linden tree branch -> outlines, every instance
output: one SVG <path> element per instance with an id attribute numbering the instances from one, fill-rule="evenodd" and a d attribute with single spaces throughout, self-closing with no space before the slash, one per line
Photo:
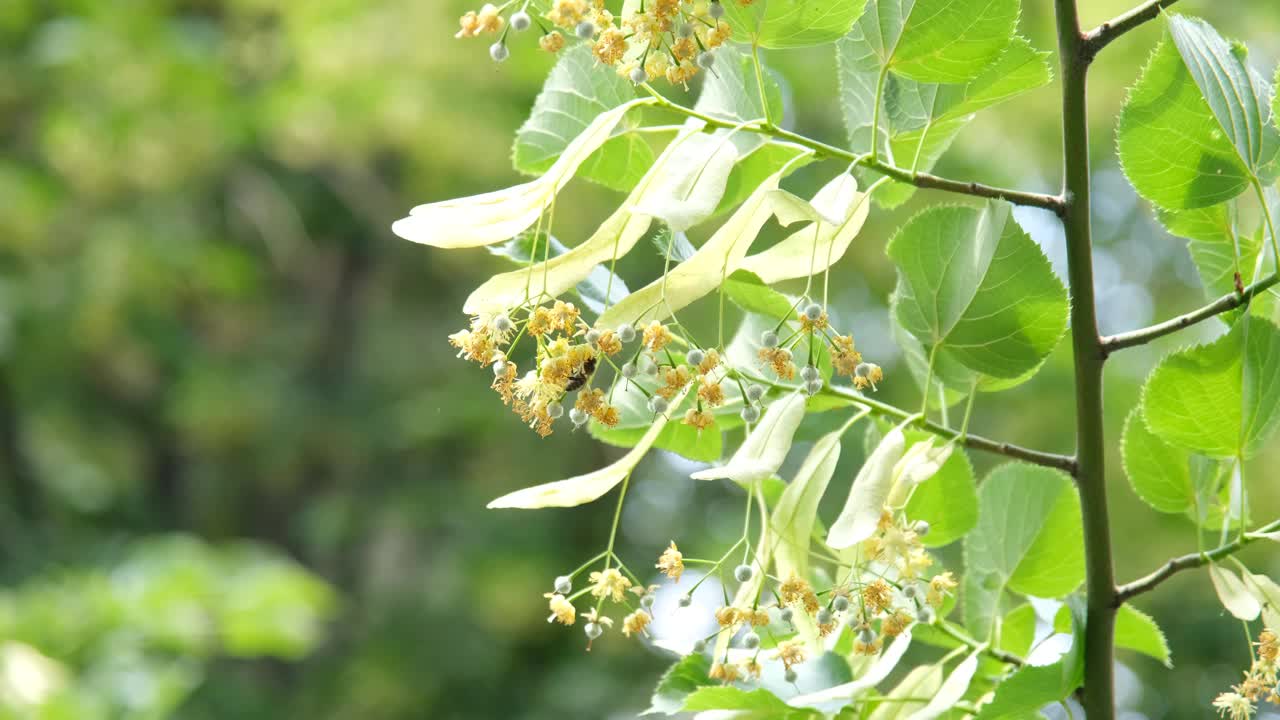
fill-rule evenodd
<path id="1" fill-rule="evenodd" d="M 1256 296 L 1274 286 L 1280 281 L 1280 275 L 1272 274 L 1247 286 L 1243 291 L 1230 293 L 1196 310 L 1148 327 L 1102 338 L 1102 347 L 1104 355 L 1122 349 L 1145 344 L 1157 338 L 1176 332 L 1223 313 L 1247 304 Z"/>
<path id="2" fill-rule="evenodd" d="M 1076 460 L 1069 456 L 1045 452 L 962 432 L 954 428 L 931 421 L 923 420 L 916 425 L 921 429 L 948 440 L 957 440 L 969 448 L 1026 461 L 1032 463 L 1061 470 L 1074 475 L 1076 470 Z M 919 415 L 898 407 L 869 398 L 851 389 L 829 385 L 820 393 L 828 397 L 835 397 L 866 409 L 877 415 L 898 420 L 906 420 Z M 779 384 L 760 377 L 738 371 L 744 377 L 778 390 L 793 390 L 793 386 Z"/>
<path id="3" fill-rule="evenodd" d="M 1224 559 L 1257 540 L 1264 534 L 1280 531 L 1280 518 L 1251 532 L 1247 532 L 1236 540 L 1205 552 L 1189 554 L 1171 559 L 1155 571 L 1144 577 L 1117 588 L 1115 600 L 1117 606 L 1135 596 L 1152 590 L 1167 579 L 1180 571 L 1204 566 L 1214 561 Z"/>
<path id="4" fill-rule="evenodd" d="M 736 123 L 711 116 L 673 102 L 646 86 L 657 101 L 655 106 L 702 121 L 709 127 L 740 130 L 768 136 L 793 143 L 813 150 L 819 158 L 838 159 L 864 167 L 899 181 L 922 188 L 993 199 L 1002 199 L 1015 204 L 1041 208 L 1060 215 L 1064 204 L 1061 198 L 1052 195 L 1001 188 L 974 182 L 963 182 L 901 168 L 875 158 L 872 153 L 858 154 L 779 127 L 766 121 L 744 124 Z"/>
<path id="5" fill-rule="evenodd" d="M 1149 0 L 1140 6 L 1101 24 L 1097 27 L 1085 33 L 1083 47 L 1086 57 L 1091 58 L 1107 45 L 1116 39 L 1148 21 L 1158 17 L 1162 10 L 1174 4 L 1178 0 Z"/>

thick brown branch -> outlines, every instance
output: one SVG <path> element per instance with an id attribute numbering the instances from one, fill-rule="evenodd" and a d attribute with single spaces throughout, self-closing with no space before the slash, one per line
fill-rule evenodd
<path id="1" fill-rule="evenodd" d="M 1109 354 L 1113 351 L 1144 344 L 1163 336 L 1187 328 L 1200 322 L 1249 303 L 1254 297 L 1280 282 L 1280 275 L 1274 274 L 1253 283 L 1240 292 L 1230 293 L 1199 309 L 1152 326 L 1103 338 L 1102 345 L 1104 354 Z"/>
<path id="2" fill-rule="evenodd" d="M 1144 23 L 1157 17 L 1163 9 L 1174 4 L 1178 0 L 1151 0 L 1123 14 L 1103 23 L 1085 34 L 1083 49 L 1086 60 L 1090 60 L 1103 48 L 1116 39 Z"/>
<path id="3" fill-rule="evenodd" d="M 1155 571 L 1140 579 L 1119 587 L 1116 594 L 1116 606 L 1135 596 L 1152 590 L 1173 575 L 1183 570 L 1198 568 L 1231 555 L 1258 539 L 1259 535 L 1280 531 L 1280 518 L 1243 536 L 1232 542 L 1202 553 L 1193 553 L 1171 559 Z"/>

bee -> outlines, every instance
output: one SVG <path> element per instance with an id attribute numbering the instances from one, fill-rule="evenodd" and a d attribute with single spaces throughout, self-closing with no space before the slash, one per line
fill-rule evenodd
<path id="1" fill-rule="evenodd" d="M 597 365 L 597 358 L 591 356 L 583 364 L 581 370 L 570 377 L 565 389 L 566 392 L 572 392 L 577 390 L 584 386 L 593 373 Z"/>

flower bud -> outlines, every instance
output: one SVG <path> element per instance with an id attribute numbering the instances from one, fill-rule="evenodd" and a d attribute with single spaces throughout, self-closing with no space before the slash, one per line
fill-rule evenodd
<path id="1" fill-rule="evenodd" d="M 780 618 L 783 622 L 787 623 L 791 623 L 794 616 L 794 612 L 791 608 L 787 607 L 780 610 Z"/>
<path id="2" fill-rule="evenodd" d="M 571 579 L 567 576 L 558 576 L 554 582 L 554 589 L 556 593 L 563 595 L 568 595 L 572 589 L 572 584 Z"/>
<path id="3" fill-rule="evenodd" d="M 686 355 L 686 361 L 691 365 L 696 366 L 701 364 L 705 358 L 705 354 L 700 349 L 691 349 Z"/>
<path id="4" fill-rule="evenodd" d="M 837 612 L 842 612 L 848 609 L 850 603 L 848 598 L 843 596 L 836 596 L 833 600 L 832 605 L 832 609 Z"/>
<path id="5" fill-rule="evenodd" d="M 576 26 L 575 33 L 580 39 L 590 39 L 594 37 L 596 33 L 595 25 L 589 21 L 582 21 Z"/>
<path id="6" fill-rule="evenodd" d="M 634 363 L 628 362 L 623 365 L 620 369 L 620 373 L 624 378 L 631 379 L 635 378 L 638 373 L 638 369 Z"/>
<path id="7" fill-rule="evenodd" d="M 765 388 L 760 385 L 749 385 L 746 390 L 746 396 L 749 401 L 754 402 L 758 402 L 763 396 L 765 392 Z"/>
<path id="8" fill-rule="evenodd" d="M 871 645 L 876 640 L 876 633 L 868 626 L 863 625 L 858 631 L 858 640 L 865 645 Z"/>
<path id="9" fill-rule="evenodd" d="M 571 422 L 576 426 L 582 426 L 588 421 L 589 417 L 587 413 L 575 407 L 570 410 L 569 415 Z"/>
<path id="10" fill-rule="evenodd" d="M 922 537 L 927 536 L 931 528 L 929 522 L 922 520 L 918 520 L 913 524 L 912 529 L 918 536 Z"/>
<path id="11" fill-rule="evenodd" d="M 629 343 L 635 340 L 636 336 L 636 331 L 632 325 L 624 323 L 617 328 L 616 332 L 620 340 L 624 343 Z M 633 73 L 633 82 L 634 80 L 634 71 Z"/>
<path id="12" fill-rule="evenodd" d="M 603 632 L 602 628 L 598 623 L 590 622 L 584 626 L 584 632 L 589 639 L 592 640 L 597 639 Z"/>
<path id="13" fill-rule="evenodd" d="M 695 653 L 702 653 L 706 648 L 706 641 L 700 639 L 693 644 L 692 651 Z"/>
<path id="14" fill-rule="evenodd" d="M 753 423 L 759 420 L 761 413 L 759 407 L 751 405 L 743 407 L 740 413 L 742 420 L 747 423 Z"/>
<path id="15" fill-rule="evenodd" d="M 491 322 L 494 329 L 501 333 L 506 333 L 513 329 L 513 325 L 510 319 L 504 312 L 495 316 Z"/>
<path id="16" fill-rule="evenodd" d="M 649 409 L 656 414 L 661 414 L 666 412 L 669 406 L 669 402 L 663 398 L 656 395 L 649 400 Z"/>
<path id="17" fill-rule="evenodd" d="M 506 374 L 507 370 L 507 362 L 500 360 L 493 363 L 492 370 L 495 377 L 500 377 Z"/>
<path id="18" fill-rule="evenodd" d="M 549 402 L 546 407 L 547 415 L 553 420 L 558 419 L 564 415 L 564 409 L 562 404 L 558 402 Z"/>
<path id="19" fill-rule="evenodd" d="M 736 567 L 734 571 L 734 576 L 737 581 L 743 583 L 750 581 L 755 573 L 749 565 L 743 564 Z"/>
<path id="20" fill-rule="evenodd" d="M 652 608 L 656 601 L 656 595 L 652 593 L 648 593 L 640 598 L 640 603 L 643 608 Z"/>
<path id="21" fill-rule="evenodd" d="M 811 321 L 817 321 L 821 316 L 823 311 L 821 306 L 816 303 L 812 303 L 804 308 L 803 312 L 805 317 Z"/>
<path id="22" fill-rule="evenodd" d="M 818 379 L 820 376 L 818 369 L 810 364 L 801 369 L 800 375 L 803 381 L 809 382 Z"/>
<path id="23" fill-rule="evenodd" d="M 815 621 L 820 625 L 825 625 L 831 622 L 833 618 L 831 612 L 825 608 L 821 608 L 815 616 Z"/>
<path id="24" fill-rule="evenodd" d="M 710 52 L 704 52 L 699 54 L 696 61 L 699 67 L 709 70 L 714 66 L 715 58 L 714 54 Z"/>
<path id="25" fill-rule="evenodd" d="M 795 683 L 798 678 L 798 673 L 793 669 L 787 668 L 784 673 L 784 680 L 789 683 Z M 713 3 L 713 7 L 718 7 L 719 3 Z"/>
<path id="26" fill-rule="evenodd" d="M 679 598 L 678 603 L 679 607 L 684 608 L 690 607 L 692 603 L 692 596 L 686 593 Z"/>
<path id="27" fill-rule="evenodd" d="M 822 391 L 825 384 L 822 379 L 819 378 L 806 382 L 805 386 L 805 390 L 808 395 L 812 396 Z"/>
<path id="28" fill-rule="evenodd" d="M 522 32 L 528 29 L 531 25 L 531 19 L 527 12 L 523 11 L 519 11 L 511 15 L 510 20 L 510 25 L 512 29 L 518 32 Z"/>
<path id="29" fill-rule="evenodd" d="M 591 329 L 585 334 L 585 342 L 593 348 L 597 347 L 602 334 L 598 329 Z"/>
<path id="30" fill-rule="evenodd" d="M 762 332 L 760 343 L 763 347 L 770 348 L 776 347 L 779 341 L 777 333 L 771 330 Z"/>
<path id="31" fill-rule="evenodd" d="M 742 639 L 742 646 L 748 649 L 755 649 L 759 647 L 761 642 L 759 635 L 753 632 L 748 632 Z"/>
<path id="32" fill-rule="evenodd" d="M 509 49 L 501 42 L 497 42 L 490 46 L 489 51 L 491 57 L 494 62 L 501 63 L 508 59 L 509 55 Z"/>

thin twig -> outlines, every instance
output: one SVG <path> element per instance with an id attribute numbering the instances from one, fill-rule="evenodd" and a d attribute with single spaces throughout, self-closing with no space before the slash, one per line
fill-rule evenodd
<path id="1" fill-rule="evenodd" d="M 1149 0 L 1141 5 L 1098 26 L 1085 34 L 1083 46 L 1086 61 L 1090 61 L 1103 48 L 1116 39 L 1148 21 L 1158 17 L 1162 10 L 1174 4 L 1178 0 Z"/>
<path id="2" fill-rule="evenodd" d="M 1018 655 L 979 642 L 944 620 L 940 620 L 932 626 L 950 637 L 973 649 L 978 650 L 1001 662 L 1018 666 L 1026 665 L 1026 660 Z"/>
<path id="3" fill-rule="evenodd" d="M 917 187 L 986 198 L 1002 199 L 1015 204 L 1041 208 L 1060 215 L 1065 203 L 1058 196 L 1009 189 L 985 185 L 980 183 L 959 181 L 905 169 L 872 158 L 871 153 L 859 154 L 786 130 L 764 121 L 744 125 L 711 116 L 677 104 L 655 93 L 656 106 L 703 121 L 710 127 L 740 130 L 765 135 L 802 146 L 814 151 L 819 158 L 840 159 L 866 168 Z"/>
<path id="4" fill-rule="evenodd" d="M 1173 575 L 1183 570 L 1197 568 L 1227 557 L 1259 539 L 1258 535 L 1280 531 L 1280 518 L 1251 532 L 1247 532 L 1241 537 L 1234 541 L 1202 553 L 1193 553 L 1171 559 L 1155 571 L 1140 579 L 1117 588 L 1116 599 L 1117 606 L 1135 596 L 1152 590 Z"/>
<path id="5" fill-rule="evenodd" d="M 1280 275 L 1272 274 L 1247 286 L 1243 291 L 1230 293 L 1199 309 L 1157 324 L 1144 328 L 1103 338 L 1102 345 L 1104 356 L 1117 350 L 1144 344 L 1163 336 L 1189 327 L 1202 321 L 1247 304 L 1256 296 L 1280 282 Z"/>
<path id="6" fill-rule="evenodd" d="M 916 427 L 948 440 L 958 440 L 968 448 L 1001 455 L 1061 470 L 1073 475 L 1076 471 L 1076 460 L 1069 456 L 1045 452 L 962 432 L 954 428 L 931 421 L 919 421 Z M 833 396 L 867 409 L 878 415 L 899 420 L 905 420 L 919 415 L 901 408 L 869 398 L 859 392 L 839 386 L 828 386 L 822 391 L 822 395 Z M 739 371 L 745 377 L 753 381 L 770 386 L 776 389 L 791 390 L 792 386 L 782 385 L 763 378 Z"/>

